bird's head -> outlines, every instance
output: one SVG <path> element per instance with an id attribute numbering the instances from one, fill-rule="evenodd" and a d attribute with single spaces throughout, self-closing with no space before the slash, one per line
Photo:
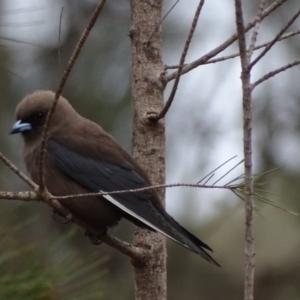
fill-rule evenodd
<path id="1" fill-rule="evenodd" d="M 25 139 L 25 140 L 40 139 L 41 137 L 48 113 L 54 100 L 55 94 L 50 91 L 38 91 L 26 96 L 18 105 L 16 109 L 16 123 L 14 124 L 10 133 L 12 134 L 21 133 Z M 67 100 L 62 97 L 60 97 L 56 108 L 53 115 L 49 128 L 49 134 L 56 128 L 66 122 L 71 112 L 75 112 Z"/>

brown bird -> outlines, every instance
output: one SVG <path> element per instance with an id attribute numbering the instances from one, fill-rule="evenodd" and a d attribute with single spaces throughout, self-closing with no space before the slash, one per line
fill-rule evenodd
<path id="1" fill-rule="evenodd" d="M 95 123 L 79 115 L 65 98 L 60 97 L 50 125 L 45 162 L 45 182 L 50 193 L 56 196 L 66 196 L 72 194 L 79 194 L 91 192 L 124 190 L 140 188 L 151 185 L 149 178 L 134 160 L 118 143 L 115 139 Z M 133 193 L 116 194 L 106 196 L 64 199 L 59 200 L 73 215 L 78 217 L 101 234 L 105 234 L 108 228 L 116 225 L 121 218 L 125 218 L 140 227 L 159 232 L 218 266 L 220 265 L 205 251 L 212 249 L 182 227 L 166 212 L 161 203 L 158 196 L 154 190 L 149 190 Z M 38 183 L 38 161 L 41 137 L 47 114 L 54 99 L 54 93 L 50 91 L 36 91 L 23 99 L 16 108 L 16 116 L 17 122 L 13 125 L 11 134 L 22 133 L 24 140 L 24 147 L 23 151 L 24 159 L 27 169 L 33 181 Z"/>

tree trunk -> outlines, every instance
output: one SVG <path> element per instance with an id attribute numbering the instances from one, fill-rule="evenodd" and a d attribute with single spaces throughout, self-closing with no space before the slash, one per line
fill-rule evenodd
<path id="1" fill-rule="evenodd" d="M 132 52 L 132 88 L 134 117 L 133 140 L 133 153 L 134 157 L 149 175 L 153 184 L 160 184 L 165 182 L 165 136 L 164 123 L 162 120 L 158 122 L 151 122 L 148 118 L 150 113 L 159 113 L 163 107 L 163 96 L 164 86 L 161 81 L 161 75 L 164 69 L 161 57 L 161 31 L 160 24 L 161 18 L 162 0 L 149 0 L 145 1 L 135 0 L 131 0 L 131 26 Z M 166 300 L 166 253 L 165 238 L 159 234 L 137 228 L 135 232 L 134 244 L 147 248 L 151 247 L 151 256 L 147 259 L 145 264 L 134 264 L 135 276 L 135 300 Z M 163 202 L 165 192 L 161 191 L 159 194 Z"/>

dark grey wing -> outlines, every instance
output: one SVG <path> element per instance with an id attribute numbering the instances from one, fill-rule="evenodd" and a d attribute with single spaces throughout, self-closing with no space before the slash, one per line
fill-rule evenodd
<path id="1" fill-rule="evenodd" d="M 47 151 L 50 155 L 56 168 L 69 177 L 92 192 L 97 192 L 102 191 L 107 192 L 142 188 L 148 185 L 134 170 L 132 165 L 125 161 L 121 163 L 117 164 L 108 163 L 100 160 L 96 160 L 77 153 L 65 146 L 50 138 L 47 147 Z M 125 218 L 127 214 L 130 220 L 134 219 L 151 229 L 159 232 L 167 236 L 173 240 L 182 244 L 186 247 L 191 248 L 187 245 L 174 237 L 174 230 L 165 218 L 158 212 L 149 199 L 152 194 L 150 190 L 140 191 L 141 192 L 116 194 L 102 196 L 125 213 Z"/>

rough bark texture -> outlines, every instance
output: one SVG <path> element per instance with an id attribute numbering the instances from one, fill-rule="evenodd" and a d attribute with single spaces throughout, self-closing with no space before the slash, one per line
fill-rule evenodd
<path id="1" fill-rule="evenodd" d="M 165 182 L 165 134 L 163 121 L 155 122 L 151 122 L 148 118 L 150 114 L 159 113 L 163 107 L 163 96 L 164 86 L 161 81 L 163 70 L 163 65 L 161 59 L 161 32 L 160 28 L 162 0 L 131 0 L 131 17 L 132 61 L 133 75 L 132 86 L 134 117 L 133 142 L 133 154 L 138 163 L 148 172 L 153 184 L 160 184 Z M 158 234 L 146 230 L 136 229 L 135 234 L 135 245 L 151 248 L 151 255 L 147 258 L 145 262 L 140 264 L 134 263 L 135 277 L 135 300 L 166 300 L 166 255 L 165 238 Z M 160 196 L 163 202 L 164 196 L 164 192 L 160 192 Z"/>

